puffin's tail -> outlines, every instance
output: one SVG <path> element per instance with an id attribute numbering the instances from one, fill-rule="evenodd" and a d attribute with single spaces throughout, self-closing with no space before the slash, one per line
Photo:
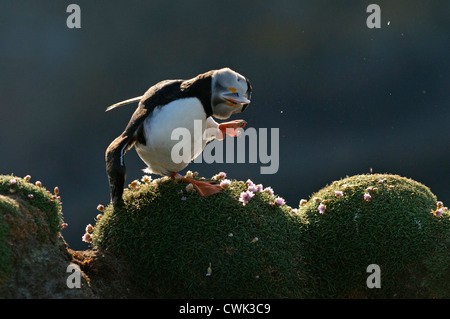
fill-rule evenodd
<path id="1" fill-rule="evenodd" d="M 138 102 L 141 100 L 142 96 L 138 96 L 140 97 L 137 97 L 122 101 L 112 105 L 108 107 L 105 111 L 106 112 L 121 106 L 133 103 Z"/>

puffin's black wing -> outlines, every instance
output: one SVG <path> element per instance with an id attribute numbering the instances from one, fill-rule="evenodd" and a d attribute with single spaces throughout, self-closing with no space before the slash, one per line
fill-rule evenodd
<path id="1" fill-rule="evenodd" d="M 177 98 L 180 93 L 180 86 L 183 80 L 167 80 L 159 83 L 151 87 L 143 96 L 136 110 L 133 114 L 127 126 L 121 135 L 116 138 L 108 147 L 105 154 L 106 168 L 110 187 L 111 201 L 115 206 L 121 202 L 126 176 L 126 169 L 124 161 L 124 154 L 138 141 L 143 144 L 145 144 L 143 128 L 143 123 L 146 118 L 151 115 L 155 107 L 167 104 Z"/>

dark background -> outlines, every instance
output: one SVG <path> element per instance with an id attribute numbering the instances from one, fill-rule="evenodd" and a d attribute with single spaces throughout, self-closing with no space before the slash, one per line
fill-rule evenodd
<path id="1" fill-rule="evenodd" d="M 143 94 L 150 86 L 163 79 L 190 78 L 209 70 L 228 66 L 249 78 L 254 86 L 252 102 L 246 112 L 230 119 L 244 118 L 252 128 L 280 128 L 280 169 L 276 175 L 259 175 L 260 164 L 193 164 L 188 167 L 207 177 L 224 170 L 230 178 L 255 181 L 271 187 L 292 206 L 334 180 L 359 173 L 395 173 L 425 183 L 446 205 L 450 203 L 449 91 L 450 1 L 226 1 L 29 1 L 1 1 L 0 9 L 0 174 L 31 175 L 32 181 L 41 180 L 47 189 L 60 187 L 65 221 L 70 225 L 62 233 L 73 250 L 89 247 L 80 241 L 86 224 L 94 222 L 97 204 L 110 202 L 104 159 L 105 148 L 124 129 L 136 105 L 105 113 L 105 108 L 113 103 Z M 128 182 L 141 177 L 144 166 L 133 149 L 127 154 Z M 381 29 L 370 29 L 366 27 L 367 7 L 371 2 L 381 6 Z M 81 29 L 68 29 L 66 8 L 71 2 L 81 6 Z"/>

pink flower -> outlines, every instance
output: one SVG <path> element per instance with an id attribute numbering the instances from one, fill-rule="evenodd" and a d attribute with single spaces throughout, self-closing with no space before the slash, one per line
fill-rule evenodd
<path id="1" fill-rule="evenodd" d="M 28 197 L 29 198 L 31 199 L 35 196 L 33 194 L 29 194 Z"/>
<path id="2" fill-rule="evenodd" d="M 85 233 L 82 237 L 82 241 L 87 243 L 91 243 L 92 241 L 92 237 L 89 233 Z"/>
<path id="3" fill-rule="evenodd" d="M 340 197 L 343 196 L 343 192 L 341 191 L 334 191 L 334 193 L 336 197 Z"/>
<path id="4" fill-rule="evenodd" d="M 443 207 L 443 202 L 442 201 L 438 201 L 437 204 L 437 208 L 439 208 Z"/>
<path id="5" fill-rule="evenodd" d="M 326 207 L 325 205 L 321 203 L 318 207 L 318 208 L 320 214 L 324 214 Z"/>
<path id="6" fill-rule="evenodd" d="M 17 182 L 18 181 L 14 178 L 15 179 L 10 179 L 10 181 L 9 181 L 11 185 L 15 185 Z"/>
<path id="7" fill-rule="evenodd" d="M 220 179 L 225 179 L 227 176 L 225 172 L 219 172 L 218 175 Z"/>
<path id="8" fill-rule="evenodd" d="M 35 184 L 37 187 L 42 187 L 42 182 L 40 181 L 36 181 Z"/>
<path id="9" fill-rule="evenodd" d="M 276 204 L 274 205 L 281 206 L 285 205 L 285 201 L 284 198 L 280 197 L 276 197 L 274 203 Z"/>
<path id="10" fill-rule="evenodd" d="M 364 200 L 366 201 L 370 201 L 371 197 L 372 196 L 368 193 L 365 193 L 364 196 Z"/>
<path id="11" fill-rule="evenodd" d="M 141 184 L 139 180 L 135 180 L 133 181 L 129 184 L 129 188 L 133 189 L 137 189 Z"/>
<path id="12" fill-rule="evenodd" d="M 382 179 L 380 180 L 379 181 L 380 184 L 384 183 L 384 180 Z"/>
<path id="13" fill-rule="evenodd" d="M 258 184 L 257 186 L 256 184 L 257 192 L 263 192 L 263 185 L 262 184 Z"/>
<path id="14" fill-rule="evenodd" d="M 263 191 L 267 194 L 271 196 L 275 195 L 274 194 L 274 190 L 270 187 L 266 187 Z"/>
<path id="15" fill-rule="evenodd" d="M 248 186 L 252 186 L 255 184 L 249 179 L 244 183 Z"/>
<path id="16" fill-rule="evenodd" d="M 195 190 L 194 185 L 191 183 L 189 183 L 185 188 L 186 191 L 189 192 L 194 192 Z"/>
<path id="17" fill-rule="evenodd" d="M 444 211 L 444 209 L 443 208 L 439 208 L 436 212 L 436 216 L 439 217 L 441 217 L 443 215 Z"/>
<path id="18" fill-rule="evenodd" d="M 259 190 L 258 189 L 257 186 L 253 184 L 254 185 L 249 185 L 248 187 L 248 191 L 255 193 Z"/>
<path id="19" fill-rule="evenodd" d="M 24 179 L 27 183 L 31 178 L 31 176 L 30 175 L 26 175 L 24 178 Z"/>
<path id="20" fill-rule="evenodd" d="M 227 188 L 231 185 L 231 181 L 227 179 L 225 179 L 220 182 L 220 186 L 223 188 Z"/>
<path id="21" fill-rule="evenodd" d="M 59 226 L 61 226 L 61 229 L 63 229 L 67 227 L 69 225 L 67 223 L 63 223 Z"/>
<path id="22" fill-rule="evenodd" d="M 85 229 L 85 230 L 86 233 L 90 233 L 94 231 L 94 227 L 90 224 L 88 224 Z"/>
<path id="23" fill-rule="evenodd" d="M 240 195 L 239 201 L 243 203 L 243 206 L 245 206 L 248 202 L 254 195 L 254 193 L 250 191 L 245 191 L 247 192 L 242 192 Z"/>

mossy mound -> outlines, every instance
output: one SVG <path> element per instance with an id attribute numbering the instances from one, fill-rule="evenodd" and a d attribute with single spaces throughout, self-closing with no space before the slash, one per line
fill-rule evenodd
<path id="1" fill-rule="evenodd" d="M 111 251 L 117 256 L 122 256 L 132 269 L 135 279 L 149 297 L 161 298 L 303 298 L 303 278 L 302 269 L 300 219 L 291 208 L 285 205 L 273 195 L 259 190 L 244 206 L 239 200 L 241 193 L 247 190 L 248 183 L 234 181 L 221 193 L 204 198 L 193 192 L 186 192 L 186 182 L 162 179 L 158 181 L 130 184 L 134 187 L 124 191 L 124 206 L 120 208 L 106 207 L 103 217 L 97 222 L 92 236 L 94 248 Z"/>
<path id="2" fill-rule="evenodd" d="M 60 234 L 62 219 L 61 203 L 57 196 L 47 191 L 44 187 L 35 185 L 29 182 L 29 177 L 21 178 L 10 175 L 0 175 L 0 296 L 12 297 L 27 296 L 29 287 L 42 283 L 39 278 L 44 278 L 44 273 L 38 273 L 39 269 L 44 270 L 50 265 L 54 265 L 52 259 L 59 250 L 65 247 L 65 243 Z M 63 276 L 65 269 L 61 269 Z"/>
<path id="3" fill-rule="evenodd" d="M 310 200 L 299 208 L 299 214 L 306 222 L 304 235 L 301 239 L 303 256 L 306 264 L 305 270 L 308 274 L 310 293 L 307 297 L 345 298 L 450 298 L 450 214 L 427 187 L 413 180 L 394 175 L 371 174 L 350 177 L 334 182 L 313 195 Z M 381 288 L 368 288 L 366 282 L 373 271 L 367 272 L 367 267 L 373 263 L 380 267 Z"/>

